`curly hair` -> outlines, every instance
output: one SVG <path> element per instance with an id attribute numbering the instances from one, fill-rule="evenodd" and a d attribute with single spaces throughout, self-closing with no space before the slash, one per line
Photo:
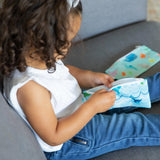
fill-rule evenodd
<path id="1" fill-rule="evenodd" d="M 82 14 L 82 6 L 80 2 L 76 8 L 71 8 L 71 10 L 68 10 L 68 5 L 67 0 L 4 0 L 2 9 L 0 11 L 0 70 L 1 74 L 6 75 L 10 75 L 16 68 L 21 72 L 25 71 L 27 66 L 25 58 L 25 53 L 29 51 L 33 46 L 37 55 L 39 53 L 40 59 L 44 61 L 48 69 L 55 67 L 55 63 L 56 61 L 53 55 L 54 50 L 60 55 L 64 56 L 63 49 L 65 48 L 69 48 L 69 42 L 67 38 L 67 31 L 69 26 L 68 17 L 69 13 L 78 14 Z"/>

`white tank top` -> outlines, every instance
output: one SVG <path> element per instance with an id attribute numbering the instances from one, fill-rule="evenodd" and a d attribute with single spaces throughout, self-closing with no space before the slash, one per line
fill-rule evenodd
<path id="1" fill-rule="evenodd" d="M 35 132 L 32 128 L 27 120 L 25 115 L 18 102 L 17 97 L 17 90 L 31 80 L 32 80 L 46 88 L 46 89 L 50 91 L 51 95 L 51 102 L 52 106 L 57 118 L 59 119 L 60 118 L 65 117 L 75 112 L 82 103 L 82 97 L 81 90 L 77 81 L 69 72 L 69 70 L 60 60 L 56 62 L 56 71 L 52 73 L 48 73 L 48 69 L 44 70 L 36 69 L 28 66 L 25 72 L 20 72 L 16 69 L 10 78 L 5 78 L 4 81 L 4 96 L 5 96 L 7 100 L 11 105 L 25 121 L 27 123 L 34 133 L 43 151 L 47 152 L 51 152 L 55 151 L 60 150 L 63 144 L 56 146 L 51 146 L 44 142 Z"/>

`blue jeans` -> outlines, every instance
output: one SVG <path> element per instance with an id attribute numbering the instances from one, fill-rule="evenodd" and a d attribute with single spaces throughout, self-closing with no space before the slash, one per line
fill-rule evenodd
<path id="1" fill-rule="evenodd" d="M 113 151 L 126 148 L 133 146 L 156 146 L 160 145 L 160 115 L 155 115 L 151 114 L 145 115 L 139 112 L 129 113 L 125 113 L 132 111 L 128 108 L 124 108 L 116 111 L 120 113 L 107 112 L 103 114 L 99 114 L 95 115 L 85 127 L 76 135 L 69 141 L 65 142 L 61 150 L 55 152 L 45 153 L 48 160 L 81 160 L 88 159 Z M 150 97 L 152 102 L 160 101 L 160 72 L 155 75 L 147 78 L 149 86 Z"/>

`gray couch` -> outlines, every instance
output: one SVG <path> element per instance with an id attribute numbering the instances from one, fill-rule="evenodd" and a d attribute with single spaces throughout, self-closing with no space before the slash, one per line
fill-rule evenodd
<path id="1" fill-rule="evenodd" d="M 113 62 L 133 49 L 137 45 L 143 44 L 157 51 L 160 51 L 160 23 L 156 22 L 150 22 L 146 21 L 147 13 L 147 0 L 82 0 L 84 10 L 82 26 L 80 31 L 79 36 L 76 40 L 85 39 L 77 43 L 73 46 L 68 57 L 66 58 L 65 63 L 77 66 L 78 67 L 95 71 L 104 72 Z M 6 102 L 0 93 L 0 160 L 46 160 L 46 159 L 34 136 L 32 132 L 21 118 L 17 114 Z M 160 160 L 160 146 L 156 147 L 133 147 L 123 150 L 112 152 L 93 159 L 94 160 Z M 138 111 L 145 113 L 151 113 L 160 114 L 160 102 L 152 104 L 152 109 L 138 109 Z M 159 63 L 153 67 L 142 75 L 141 76 L 142 78 L 155 73 L 160 70 L 160 63 Z M 3 90 L 1 85 L 0 90 Z"/>

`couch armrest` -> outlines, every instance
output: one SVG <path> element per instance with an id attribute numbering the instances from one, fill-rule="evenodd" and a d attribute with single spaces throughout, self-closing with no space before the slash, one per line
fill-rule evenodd
<path id="1" fill-rule="evenodd" d="M 33 133 L 27 125 L 18 115 L 6 102 L 1 93 L 0 91 L 0 159 L 3 160 L 7 160 L 11 159 L 16 160 L 46 160 L 45 156 L 42 151 Z"/>

